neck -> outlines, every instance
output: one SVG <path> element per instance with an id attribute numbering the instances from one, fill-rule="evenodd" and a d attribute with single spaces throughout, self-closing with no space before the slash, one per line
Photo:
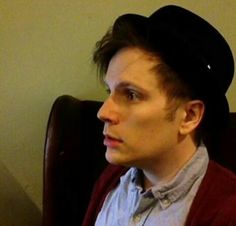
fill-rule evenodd
<path id="1" fill-rule="evenodd" d="M 195 153 L 197 149 L 197 147 L 195 143 L 190 139 L 186 139 L 180 143 L 175 147 L 175 149 L 168 151 L 161 156 L 154 164 L 149 164 L 154 167 L 146 167 L 142 169 L 143 171 L 144 178 L 143 179 L 143 188 L 146 190 L 151 187 L 158 184 L 159 183 L 165 183 L 173 179 L 176 175 L 192 157 Z"/>

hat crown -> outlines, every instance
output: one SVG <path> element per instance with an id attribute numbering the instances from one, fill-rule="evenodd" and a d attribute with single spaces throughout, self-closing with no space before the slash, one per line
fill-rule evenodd
<path id="1" fill-rule="evenodd" d="M 207 85 L 215 85 L 225 94 L 233 78 L 234 70 L 234 60 L 230 48 L 222 35 L 211 25 L 201 17 L 179 6 L 170 5 L 161 8 L 154 12 L 148 19 L 148 35 L 151 39 L 151 43 L 156 46 L 155 39 L 156 37 L 158 43 L 161 39 L 161 35 L 165 46 L 159 46 L 167 57 L 173 56 L 172 62 L 176 61 L 174 67 L 185 67 L 187 65 L 179 65 L 181 56 L 182 58 L 183 64 L 185 60 L 187 64 L 191 61 L 199 61 L 208 73 L 209 78 L 201 78 L 208 80 L 212 83 Z M 187 67 L 181 69 L 186 71 Z M 201 80 L 199 74 L 199 82 Z M 159 44 L 163 45 L 163 43 Z"/>

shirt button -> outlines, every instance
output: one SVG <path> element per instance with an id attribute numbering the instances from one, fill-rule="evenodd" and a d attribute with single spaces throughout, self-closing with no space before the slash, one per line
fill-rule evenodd
<path id="1" fill-rule="evenodd" d="M 141 218 L 141 214 L 136 214 L 138 215 L 134 216 L 134 220 L 136 223 L 140 222 Z"/>
<path id="2" fill-rule="evenodd" d="M 170 204 L 170 200 L 166 198 L 165 197 L 162 201 L 163 204 L 165 205 L 169 205 Z"/>

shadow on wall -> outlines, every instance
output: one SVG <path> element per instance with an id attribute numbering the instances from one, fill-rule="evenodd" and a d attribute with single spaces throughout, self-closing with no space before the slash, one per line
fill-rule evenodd
<path id="1" fill-rule="evenodd" d="M 0 226 L 41 226 L 41 212 L 28 196 L 19 184 L 10 173 L 4 165 L 0 161 Z"/>

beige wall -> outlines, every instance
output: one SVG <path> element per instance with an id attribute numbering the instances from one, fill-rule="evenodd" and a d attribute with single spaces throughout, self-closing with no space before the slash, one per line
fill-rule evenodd
<path id="1" fill-rule="evenodd" d="M 10 190 L 8 178 L 15 179 L 15 186 L 19 186 L 33 203 L 36 209 L 41 209 L 43 148 L 46 123 L 52 102 L 58 96 L 62 94 L 70 94 L 83 99 L 102 99 L 104 94 L 95 77 L 95 71 L 90 62 L 92 49 L 95 43 L 103 34 L 117 16 L 124 13 L 130 12 L 148 15 L 155 9 L 165 4 L 178 4 L 186 7 L 205 17 L 221 31 L 229 42 L 236 57 L 236 13 L 236 0 L 200 0 L 196 1 L 184 0 L 173 1 L 163 0 L 127 0 L 123 1 L 107 0 L 0 0 L 0 90 L 1 94 L 0 103 L 0 161 L 6 168 L 8 175 L 1 183 Z M 228 93 L 231 110 L 236 112 L 236 79 L 234 79 L 233 84 Z M 21 195 L 18 191 L 10 193 Z M 4 210 L 0 214 L 5 215 Z"/>

